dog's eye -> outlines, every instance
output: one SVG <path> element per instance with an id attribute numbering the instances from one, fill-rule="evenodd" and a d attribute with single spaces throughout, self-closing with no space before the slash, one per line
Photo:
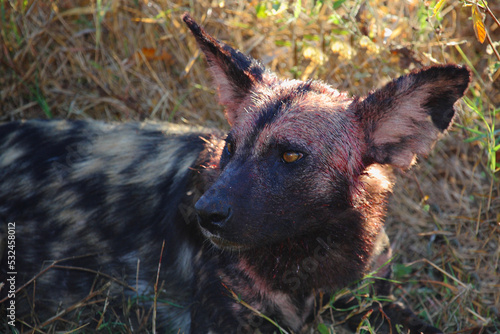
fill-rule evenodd
<path id="1" fill-rule="evenodd" d="M 283 152 L 282 159 L 285 163 L 291 163 L 295 162 L 299 160 L 303 157 L 303 154 L 299 152 L 292 151 L 288 151 L 284 153 Z"/>
<path id="2" fill-rule="evenodd" d="M 227 152 L 231 155 L 233 155 L 234 151 L 234 144 L 231 142 L 227 142 L 226 144 L 226 148 Z"/>

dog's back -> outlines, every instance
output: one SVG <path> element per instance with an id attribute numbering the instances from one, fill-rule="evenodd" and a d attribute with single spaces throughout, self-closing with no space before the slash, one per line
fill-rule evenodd
<path id="1" fill-rule="evenodd" d="M 189 128 L 170 124 L 140 123 L 113 124 L 91 121 L 66 122 L 28 121 L 10 123 L 0 126 L 0 214 L 2 241 L 6 243 L 8 223 L 15 228 L 15 255 L 11 270 L 8 269 L 7 249 L 3 248 L 0 283 L 15 272 L 16 289 L 35 277 L 35 290 L 25 288 L 16 297 L 16 310 L 18 318 L 32 307 L 38 310 L 53 310 L 69 307 L 101 288 L 101 284 L 112 283 L 110 289 L 115 292 L 119 289 L 136 296 L 151 295 L 156 278 L 163 240 L 165 244 L 161 265 L 160 283 L 169 296 L 171 302 L 184 306 L 189 300 L 192 258 L 200 244 L 191 212 L 181 209 L 192 207 L 197 193 L 195 184 L 199 171 L 192 168 L 200 165 L 206 143 L 200 135 L 208 135 Z M 8 293 L 8 287 L 2 290 L 1 300 Z M 177 319 L 179 310 L 174 314 Z"/>

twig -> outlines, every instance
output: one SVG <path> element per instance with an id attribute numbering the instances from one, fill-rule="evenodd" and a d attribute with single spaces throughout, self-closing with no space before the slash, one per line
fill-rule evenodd
<path id="1" fill-rule="evenodd" d="M 136 292 L 136 289 L 125 282 L 119 279 L 112 276 L 99 271 L 93 270 L 88 268 L 71 266 L 54 265 L 53 268 L 83 271 L 87 272 L 104 277 L 117 283 L 135 292 Z"/>
<path id="2" fill-rule="evenodd" d="M 500 22 L 493 13 L 487 4 L 484 0 L 480 0 L 483 4 L 484 5 L 480 5 L 477 1 L 466 0 L 466 4 L 467 3 L 471 5 L 475 5 L 487 14 L 494 20 L 498 27 L 500 27 Z M 500 55 L 493 44 L 493 42 L 490 37 L 488 32 L 485 28 L 486 35 L 488 42 L 492 48 L 495 55 L 500 62 Z"/>
<path id="3" fill-rule="evenodd" d="M 152 333 L 155 334 L 156 332 L 156 323 L 157 309 L 158 289 L 158 285 L 160 273 L 162 258 L 164 250 L 165 242 L 165 240 L 163 240 L 162 247 L 161 246 L 160 260 L 159 260 L 157 273 L 156 280 L 154 287 L 154 299 L 153 310 L 152 329 Z"/>
<path id="4" fill-rule="evenodd" d="M 424 262 L 430 265 L 440 272 L 454 281 L 461 286 L 466 289 L 468 288 L 468 286 L 439 267 L 428 259 L 421 259 L 408 264 L 410 266 L 416 263 L 423 262 Z"/>
<path id="5" fill-rule="evenodd" d="M 481 6 L 481 10 L 482 9 L 488 14 L 489 14 L 496 23 L 498 27 L 500 27 L 500 23 L 498 19 L 495 16 L 489 7 L 485 2 L 484 0 L 480 0 L 483 2 L 484 6 Z M 479 4 L 478 5 L 479 7 Z"/>
<path id="6" fill-rule="evenodd" d="M 285 334 L 290 334 L 278 324 L 274 321 L 258 310 L 249 304 L 244 301 L 231 289 L 225 284 L 222 282 L 220 283 L 229 291 L 231 295 L 234 300 L 253 312 L 255 314 L 258 316 L 263 318 L 271 323 L 278 328 L 281 332 Z"/>
<path id="7" fill-rule="evenodd" d="M 500 61 L 500 56 L 499 52 L 498 52 L 493 44 L 493 41 L 492 41 L 488 31 L 486 29 L 486 36 L 488 40 L 488 42 L 490 45 L 498 60 Z M 499 26 L 500 28 L 500 25 Z"/>
<path id="8" fill-rule="evenodd" d="M 88 301 L 94 297 L 100 294 L 105 290 L 109 288 L 112 282 L 108 282 L 102 286 L 100 289 L 91 293 L 79 302 L 63 310 L 54 316 L 50 318 L 40 325 L 32 329 L 31 332 L 32 333 L 39 328 L 42 328 L 47 326 L 51 323 L 58 319 L 62 316 L 70 312 L 83 306 L 90 305 L 86 302 Z"/>
<path id="9" fill-rule="evenodd" d="M 498 19 L 495 16 L 487 4 L 484 0 L 481 0 L 483 4 L 483 6 L 481 6 L 481 9 L 491 16 L 490 17 L 496 22 L 496 23 L 498 27 L 500 27 L 500 23 Z M 485 28 L 486 34 L 486 36 L 490 45 L 498 60 L 500 61 L 500 55 L 493 44 L 493 41 L 492 41 L 488 31 Z M 479 8 L 479 3 L 478 6 Z"/>
<path id="10" fill-rule="evenodd" d="M 121 285 L 130 289 L 135 292 L 137 290 L 126 283 L 116 278 L 104 273 L 87 268 L 70 266 L 58 265 L 58 263 L 85 257 L 91 256 L 93 255 L 81 255 L 83 256 L 78 256 L 57 260 L 56 260 L 47 267 L 42 270 L 38 273 L 32 278 L 16 290 L 14 294 L 18 294 L 22 290 L 28 286 L 37 279 L 51 269 L 62 269 L 83 271 L 91 273 L 102 276 L 111 280 Z M 9 297 L 6 297 L 0 300 L 0 304 L 6 301 Z"/>

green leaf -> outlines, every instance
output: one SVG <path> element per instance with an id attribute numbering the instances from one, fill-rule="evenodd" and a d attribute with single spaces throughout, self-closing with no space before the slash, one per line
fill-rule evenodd
<path id="1" fill-rule="evenodd" d="M 337 0 L 333 2 L 333 9 L 335 10 L 339 8 L 340 8 L 340 6 L 347 0 Z"/>
<path id="2" fill-rule="evenodd" d="M 463 126 L 459 124 L 456 124 L 457 127 L 461 128 L 478 135 L 481 137 L 486 137 L 487 135 L 486 133 L 475 129 Z"/>
<path id="3" fill-rule="evenodd" d="M 479 140 L 483 139 L 487 136 L 485 135 L 483 136 L 478 136 L 470 138 L 465 139 L 464 141 L 465 143 L 469 143 Z"/>
<path id="4" fill-rule="evenodd" d="M 282 47 L 283 46 L 288 46 L 288 47 L 292 45 L 292 43 L 291 42 L 287 40 L 288 41 L 279 40 L 275 40 L 275 45 L 278 46 Z"/>
<path id="5" fill-rule="evenodd" d="M 320 37 L 317 35 L 310 34 L 307 34 L 303 35 L 304 40 L 317 41 L 319 41 Z"/>
<path id="6" fill-rule="evenodd" d="M 350 32 L 348 30 L 342 29 L 332 29 L 331 32 L 332 34 L 337 35 L 349 35 Z"/>
<path id="7" fill-rule="evenodd" d="M 413 269 L 409 266 L 402 264 L 393 264 L 393 269 L 394 275 L 396 278 L 401 277 L 407 276 L 407 275 L 411 274 L 412 270 Z"/>
<path id="8" fill-rule="evenodd" d="M 266 18 L 267 17 L 266 8 L 266 4 L 261 2 L 256 6 L 256 14 L 257 18 L 262 19 Z"/>
<path id="9" fill-rule="evenodd" d="M 317 328 L 320 334 L 330 334 L 330 331 L 326 325 L 322 323 L 320 323 Z"/>
<path id="10" fill-rule="evenodd" d="M 294 17 L 296 20 L 299 16 L 301 12 L 302 8 L 301 4 L 301 0 L 297 0 L 295 4 L 294 15 Z"/>
<path id="11" fill-rule="evenodd" d="M 440 0 L 435 6 L 433 10 L 434 14 L 435 15 L 436 15 L 442 6 L 444 4 L 445 0 Z"/>

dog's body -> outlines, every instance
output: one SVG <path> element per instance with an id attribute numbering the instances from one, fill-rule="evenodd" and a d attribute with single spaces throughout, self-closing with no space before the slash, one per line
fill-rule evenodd
<path id="1" fill-rule="evenodd" d="M 232 129 L 227 136 L 202 129 L 190 130 L 167 124 L 106 124 L 99 122 L 48 122 L 34 121 L 10 123 L 0 126 L 0 217 L 2 224 L 2 283 L 8 276 L 7 222 L 15 223 L 16 286 L 36 277 L 34 281 L 15 296 L 26 292 L 27 300 L 17 305 L 19 314 L 33 302 L 36 310 L 68 307 L 83 299 L 101 286 L 99 280 L 113 283 L 107 291 L 116 295 L 117 288 L 125 289 L 127 296 L 153 295 L 156 279 L 161 292 L 158 310 L 158 322 L 191 333 L 276 332 L 277 326 L 260 316 L 260 312 L 286 329 L 299 332 L 314 311 L 316 293 L 321 290 L 335 291 L 359 279 L 372 269 L 381 267 L 390 256 L 383 227 L 386 198 L 391 189 L 387 165 L 408 169 L 417 154 L 427 154 L 439 134 L 449 127 L 454 114 L 453 103 L 463 95 L 469 81 L 469 70 L 453 65 L 433 67 L 400 78 L 362 99 L 352 99 L 321 82 L 281 81 L 254 60 L 215 40 L 186 16 L 184 20 L 193 32 L 211 67 Z M 402 323 L 413 332 L 433 333 L 438 331 L 410 317 Z M 42 268 L 62 259 L 38 276 Z M 160 269 L 160 254 L 164 243 Z"/>
<path id="2" fill-rule="evenodd" d="M 192 260 L 202 241 L 194 228 L 196 222 L 188 210 L 179 212 L 179 208 L 193 206 L 194 187 L 196 172 L 189 168 L 203 164 L 201 156 L 206 144 L 200 137 L 210 138 L 206 133 L 188 132 L 186 128 L 163 124 L 106 124 L 99 122 L 58 122 L 31 121 L 5 124 L 1 128 L 2 151 L 1 166 L 0 215 L 3 222 L 16 222 L 16 258 L 17 284 L 22 284 L 52 263 L 46 261 L 77 257 L 77 259 L 62 262 L 61 265 L 86 268 L 122 279 L 138 291 L 129 293 L 150 295 L 154 285 L 163 240 L 165 247 L 162 264 L 165 274 L 162 279 L 168 286 L 164 289 L 176 292 L 168 294 L 172 303 L 183 303 L 176 299 L 189 296 L 191 287 L 188 283 L 193 276 Z M 36 309 L 57 309 L 60 300 L 67 301 L 62 305 L 69 306 L 86 297 L 91 291 L 96 274 L 73 270 L 52 269 L 36 279 Z M 175 318 L 179 319 L 179 310 L 175 310 Z M 7 267 L 3 261 L 2 269 Z"/>

